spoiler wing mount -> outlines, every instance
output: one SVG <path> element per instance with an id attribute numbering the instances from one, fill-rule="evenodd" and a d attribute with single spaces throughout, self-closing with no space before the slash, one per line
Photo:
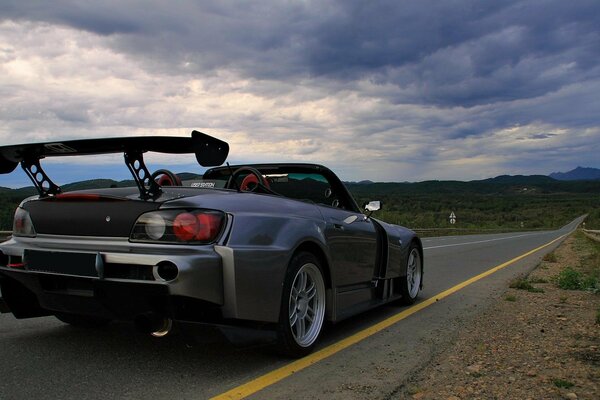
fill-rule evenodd
<path id="1" fill-rule="evenodd" d="M 143 153 L 139 152 L 126 152 L 124 155 L 125 162 L 133 177 L 140 192 L 140 199 L 156 198 L 162 191 L 160 185 L 153 179 L 143 160 Z"/>
<path id="2" fill-rule="evenodd" d="M 47 176 L 40 163 L 38 158 L 26 158 L 21 161 L 21 166 L 30 179 L 34 184 L 41 198 L 50 195 L 55 195 L 61 193 L 61 188 L 57 185 Z"/>

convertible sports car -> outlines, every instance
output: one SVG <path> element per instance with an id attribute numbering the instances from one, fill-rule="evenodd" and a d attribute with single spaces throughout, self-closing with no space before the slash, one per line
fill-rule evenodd
<path id="1" fill-rule="evenodd" d="M 0 310 L 13 313 L 16 319 L 52 315 L 67 323 L 87 327 L 101 326 L 113 320 L 133 320 L 143 330 L 159 337 L 168 333 L 173 324 L 198 323 L 268 329 L 276 332 L 278 348 L 284 353 L 298 358 L 312 351 L 326 321 L 334 322 L 393 300 L 413 304 L 423 284 L 423 251 L 420 239 L 410 230 L 371 218 L 371 213 L 381 208 L 378 200 L 366 204 L 363 213 L 338 177 L 324 166 L 309 164 L 278 164 L 223 166 L 230 148 L 227 143 L 194 130 L 191 137 L 137 137 L 79 140 L 0 147 L 0 173 L 11 173 L 20 163 L 40 194 L 23 201 L 16 210 L 12 237 L 0 244 Z M 136 186 L 64 192 L 45 173 L 39 161 L 46 157 L 99 154 L 122 152 Z M 146 151 L 178 154 L 194 152 L 200 165 L 210 168 L 199 181 L 183 182 L 168 169 L 150 173 L 142 159 Z"/>

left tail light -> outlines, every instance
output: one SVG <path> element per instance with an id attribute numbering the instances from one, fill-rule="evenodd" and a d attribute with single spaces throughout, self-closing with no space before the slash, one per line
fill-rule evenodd
<path id="1" fill-rule="evenodd" d="M 19 206 L 16 210 L 13 222 L 13 235 L 16 236 L 34 237 L 36 234 L 30 215 L 28 211 L 20 207 Z"/>
<path id="2" fill-rule="evenodd" d="M 162 210 L 145 213 L 141 215 L 137 220 L 134 226 L 130 239 L 131 241 L 140 242 L 154 242 L 184 244 L 206 244 L 215 242 L 219 237 L 223 229 L 225 218 L 225 214 L 219 211 L 207 210 Z"/>

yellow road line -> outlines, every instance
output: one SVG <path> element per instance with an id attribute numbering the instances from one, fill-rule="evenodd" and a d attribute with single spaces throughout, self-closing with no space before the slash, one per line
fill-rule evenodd
<path id="1" fill-rule="evenodd" d="M 413 314 L 462 289 L 469 285 L 486 277 L 544 248 L 549 246 L 568 235 L 565 234 L 543 245 L 490 269 L 436 295 L 380 322 L 305 357 L 290 363 L 219 395 L 215 396 L 211 400 L 234 399 L 242 399 L 282 380 L 289 376 L 306 368 L 381 331 L 391 326 Z"/>

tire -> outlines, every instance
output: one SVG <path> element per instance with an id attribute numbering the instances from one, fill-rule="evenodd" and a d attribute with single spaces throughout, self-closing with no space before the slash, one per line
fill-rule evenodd
<path id="1" fill-rule="evenodd" d="M 295 256 L 290 263 L 284 281 L 279 323 L 277 331 L 278 337 L 278 349 L 281 354 L 296 358 L 303 357 L 312 351 L 322 331 L 325 316 L 326 302 L 326 290 L 322 271 L 319 260 L 312 253 L 302 252 Z"/>
<path id="2" fill-rule="evenodd" d="M 402 296 L 400 300 L 401 304 L 408 305 L 413 304 L 418 296 L 421 287 L 423 272 L 423 267 L 421 253 L 418 246 L 412 243 L 409 248 L 407 260 L 405 267 L 404 276 L 399 278 L 400 291 Z"/>
<path id="3" fill-rule="evenodd" d="M 108 325 L 111 321 L 111 320 L 99 317 L 90 316 L 74 314 L 62 313 L 56 313 L 55 316 L 56 318 L 65 323 L 76 327 L 87 328 L 99 328 Z"/>

